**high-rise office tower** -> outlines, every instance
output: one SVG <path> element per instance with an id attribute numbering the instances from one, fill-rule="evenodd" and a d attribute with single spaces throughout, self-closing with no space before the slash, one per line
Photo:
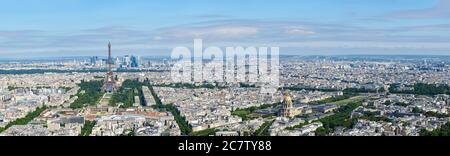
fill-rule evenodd
<path id="1" fill-rule="evenodd" d="M 138 67 L 138 60 L 136 56 L 131 56 L 131 62 L 130 67 Z"/>
<path id="2" fill-rule="evenodd" d="M 115 62 L 114 64 L 116 68 L 120 68 L 121 64 L 121 61 L 119 57 L 116 57 Z"/>
<path id="3" fill-rule="evenodd" d="M 91 57 L 90 62 L 91 65 L 95 66 L 97 62 L 98 58 L 97 56 L 93 56 L 95 57 Z"/>
<path id="4" fill-rule="evenodd" d="M 131 65 L 131 59 L 129 55 L 125 55 L 123 58 L 123 61 L 122 62 L 125 67 L 130 67 Z"/>

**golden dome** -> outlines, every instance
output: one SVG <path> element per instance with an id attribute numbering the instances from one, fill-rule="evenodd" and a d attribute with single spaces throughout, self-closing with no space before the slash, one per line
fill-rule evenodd
<path id="1" fill-rule="evenodd" d="M 292 103 L 292 99 L 288 91 L 287 91 L 284 93 L 283 102 L 289 105 L 292 105 L 293 101 Z"/>

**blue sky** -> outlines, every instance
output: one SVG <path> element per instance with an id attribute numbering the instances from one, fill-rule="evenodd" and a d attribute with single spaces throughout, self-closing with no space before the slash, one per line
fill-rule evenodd
<path id="1" fill-rule="evenodd" d="M 433 54 L 450 55 L 450 0 L 284 0 L 121 0 L 0 0 L 0 55 L 7 57 L 103 55 L 107 41 L 112 41 L 116 54 L 159 55 L 169 55 L 173 47 L 180 46 L 192 46 L 194 38 L 203 38 L 205 46 L 280 46 L 282 54 L 297 54 L 302 55 L 321 54 L 325 55 L 356 54 Z"/>

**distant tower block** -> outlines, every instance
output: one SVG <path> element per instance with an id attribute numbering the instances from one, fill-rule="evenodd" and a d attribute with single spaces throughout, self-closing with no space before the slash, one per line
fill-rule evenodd
<path id="1" fill-rule="evenodd" d="M 284 94 L 282 104 L 282 108 L 280 110 L 279 115 L 282 117 L 292 117 L 294 113 L 293 112 L 293 104 L 292 99 L 287 91 Z"/>
<path id="2" fill-rule="evenodd" d="M 103 93 L 104 92 L 111 93 L 115 91 L 116 89 L 116 81 L 114 75 L 114 73 L 112 71 L 112 64 L 111 47 L 111 43 L 109 43 L 108 46 L 108 57 L 107 66 L 108 70 L 106 76 L 104 84 L 102 88 Z"/>

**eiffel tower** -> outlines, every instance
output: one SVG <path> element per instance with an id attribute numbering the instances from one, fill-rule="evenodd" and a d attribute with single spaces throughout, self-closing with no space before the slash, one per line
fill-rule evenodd
<path id="1" fill-rule="evenodd" d="M 112 65 L 111 48 L 111 43 L 109 43 L 108 46 L 108 58 L 107 63 L 108 69 L 104 83 L 103 88 L 102 86 L 102 91 L 107 93 L 111 93 L 115 91 L 117 87 L 116 88 L 116 83 L 115 79 L 114 74 L 112 71 Z"/>

